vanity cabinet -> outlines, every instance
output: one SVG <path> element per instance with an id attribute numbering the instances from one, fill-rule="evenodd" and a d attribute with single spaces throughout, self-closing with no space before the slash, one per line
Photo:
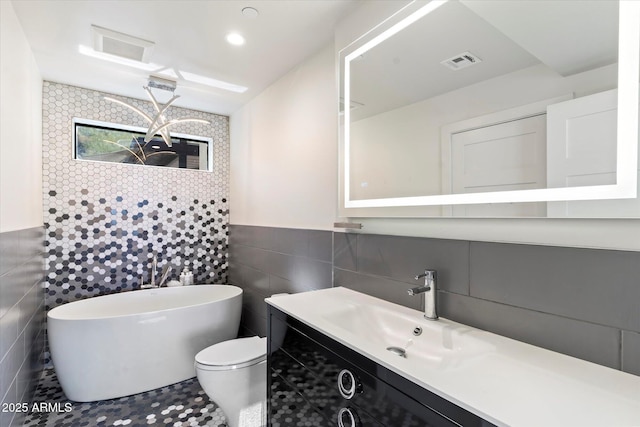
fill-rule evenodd
<path id="1" fill-rule="evenodd" d="M 268 426 L 275 427 L 310 426 L 315 427 L 328 426 L 351 427 L 379 426 L 398 427 L 452 427 L 457 426 L 488 427 L 492 424 L 404 378 L 292 317 L 268 305 Z"/>

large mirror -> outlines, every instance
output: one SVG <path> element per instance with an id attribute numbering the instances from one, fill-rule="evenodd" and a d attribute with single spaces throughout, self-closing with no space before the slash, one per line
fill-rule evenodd
<path id="1" fill-rule="evenodd" d="M 640 1 L 593 0 L 551 1 L 539 0 L 451 0 L 411 3 L 399 13 L 341 52 L 342 88 L 342 124 L 343 166 L 342 187 L 345 216 L 381 216 L 378 208 L 406 207 L 403 214 L 478 217 L 640 217 L 640 200 L 637 196 L 638 172 L 638 120 L 640 36 Z"/>

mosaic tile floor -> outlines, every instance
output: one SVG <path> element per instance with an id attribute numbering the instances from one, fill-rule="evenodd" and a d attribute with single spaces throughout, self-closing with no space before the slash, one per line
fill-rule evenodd
<path id="1" fill-rule="evenodd" d="M 30 412 L 24 422 L 24 427 L 92 427 L 125 426 L 137 427 L 150 426 L 195 427 L 226 427 L 224 414 L 217 406 L 202 390 L 196 378 L 136 395 L 110 400 L 87 403 L 70 402 L 64 395 L 53 369 L 47 369 L 39 382 L 33 401 L 38 404 L 44 403 L 43 412 Z"/>

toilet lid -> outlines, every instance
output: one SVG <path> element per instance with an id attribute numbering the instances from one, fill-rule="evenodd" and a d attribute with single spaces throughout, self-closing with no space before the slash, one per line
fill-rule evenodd
<path id="1" fill-rule="evenodd" d="M 195 361 L 201 365 L 216 366 L 226 366 L 244 364 L 259 359 L 264 359 L 266 355 L 267 345 L 266 338 L 256 337 L 234 339 L 215 344 L 199 352 L 195 357 Z"/>

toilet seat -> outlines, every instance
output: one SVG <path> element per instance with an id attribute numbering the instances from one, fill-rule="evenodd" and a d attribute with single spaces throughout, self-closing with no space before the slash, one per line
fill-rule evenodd
<path id="1" fill-rule="evenodd" d="M 266 360 L 267 343 L 266 338 L 256 337 L 234 339 L 215 344 L 199 352 L 195 357 L 196 368 L 209 371 L 229 370 L 243 368 L 257 364 Z"/>

